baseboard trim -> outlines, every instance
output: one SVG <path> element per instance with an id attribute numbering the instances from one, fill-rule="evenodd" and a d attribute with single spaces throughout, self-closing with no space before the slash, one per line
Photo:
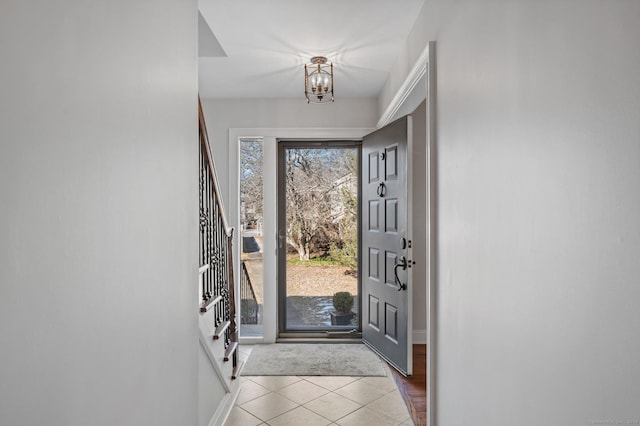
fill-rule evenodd
<path id="1" fill-rule="evenodd" d="M 234 405 L 240 391 L 239 380 L 236 380 L 237 384 L 236 386 L 232 386 L 232 390 L 230 393 L 226 393 L 209 423 L 209 426 L 219 426 L 223 425 L 226 421 Z"/>
<path id="2" fill-rule="evenodd" d="M 427 342 L 427 333 L 426 329 L 424 330 L 413 330 L 413 344 L 426 344 Z"/>

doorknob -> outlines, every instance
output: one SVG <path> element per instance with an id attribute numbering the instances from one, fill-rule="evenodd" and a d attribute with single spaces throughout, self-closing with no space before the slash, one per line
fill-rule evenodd
<path id="1" fill-rule="evenodd" d="M 398 276 L 398 268 L 402 268 L 402 270 L 406 270 L 408 265 L 405 256 L 401 256 L 398 263 L 398 258 L 394 267 L 394 273 L 398 292 L 399 291 L 406 290 L 407 286 L 401 282 Z"/>
<path id="2" fill-rule="evenodd" d="M 380 182 L 380 183 L 377 189 L 377 193 L 380 197 L 384 197 L 386 192 L 386 184 L 385 186 L 384 182 Z"/>

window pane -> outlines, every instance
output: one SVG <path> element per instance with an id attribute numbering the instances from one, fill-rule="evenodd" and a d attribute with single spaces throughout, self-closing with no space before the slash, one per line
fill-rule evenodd
<path id="1" fill-rule="evenodd" d="M 240 140 L 240 196 L 241 242 L 240 295 L 240 311 L 241 315 L 240 336 L 245 337 L 262 336 L 263 288 L 263 143 L 261 139 Z"/>

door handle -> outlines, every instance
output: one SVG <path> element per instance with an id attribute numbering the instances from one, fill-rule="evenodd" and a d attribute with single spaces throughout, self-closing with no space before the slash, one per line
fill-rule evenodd
<path id="1" fill-rule="evenodd" d="M 386 190 L 386 185 L 383 183 L 385 182 L 380 182 L 380 183 L 377 188 L 377 192 L 378 196 L 383 197 L 385 196 Z"/>
<path id="2" fill-rule="evenodd" d="M 407 287 L 406 284 L 402 283 L 399 278 L 398 273 L 398 268 L 402 268 L 402 270 L 406 270 L 408 265 L 405 256 L 401 256 L 399 260 L 401 261 L 396 260 L 396 262 L 394 268 L 394 273 L 396 282 L 397 290 L 399 291 L 406 290 Z"/>

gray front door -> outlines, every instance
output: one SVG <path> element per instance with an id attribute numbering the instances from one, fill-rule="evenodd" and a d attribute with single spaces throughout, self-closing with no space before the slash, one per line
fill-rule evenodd
<path id="1" fill-rule="evenodd" d="M 404 117 L 364 137 L 362 148 L 362 274 L 362 325 L 364 342 L 385 358 L 403 374 L 410 375 L 412 367 L 411 350 L 410 310 L 409 253 L 410 245 L 408 207 L 407 153 L 410 117 Z"/>

